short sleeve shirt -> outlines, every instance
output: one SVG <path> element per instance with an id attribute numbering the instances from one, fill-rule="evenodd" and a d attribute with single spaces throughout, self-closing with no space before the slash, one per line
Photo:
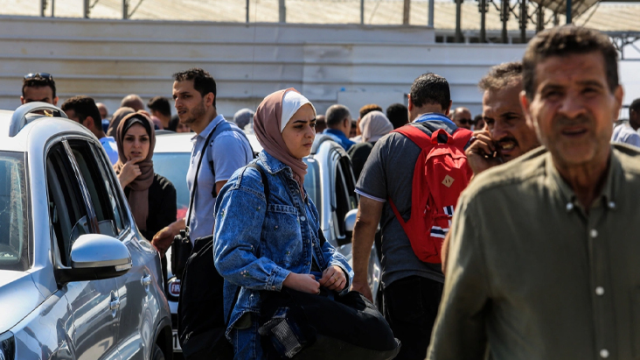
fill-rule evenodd
<path id="1" fill-rule="evenodd" d="M 213 215 L 215 202 L 214 191 L 216 182 L 229 180 L 235 171 L 249 163 L 253 158 L 252 148 L 246 138 L 235 131 L 224 131 L 213 138 L 206 150 L 198 176 L 197 186 L 193 209 L 190 209 L 187 215 L 190 219 L 190 237 L 192 241 L 197 238 L 211 235 L 213 231 L 214 219 Z M 198 163 L 203 153 L 204 144 L 209 134 L 222 122 L 226 121 L 222 115 L 218 115 L 203 131 L 192 138 L 194 145 L 187 177 L 187 182 L 190 192 L 192 192 Z M 213 165 L 212 170 L 210 159 Z"/>
<path id="2" fill-rule="evenodd" d="M 108 156 L 112 165 L 115 165 L 119 158 L 118 155 L 117 145 L 115 139 L 112 137 L 105 136 L 99 140 L 101 144 Z"/>
<path id="3" fill-rule="evenodd" d="M 406 137 L 399 133 L 393 132 L 377 141 L 364 166 L 356 187 L 356 192 L 361 195 L 384 203 L 389 197 L 393 200 L 398 210 L 407 221 L 410 217 L 413 173 L 416 162 L 421 152 L 421 148 Z M 385 287 L 397 280 L 416 275 L 440 282 L 445 281 L 439 264 L 431 264 L 420 261 L 414 253 L 409 240 L 391 208 L 385 203 L 381 220 L 382 244 L 382 282 Z M 430 115 L 438 119 L 425 121 L 418 125 L 408 126 L 420 126 L 428 135 L 439 129 L 443 129 L 452 134 L 457 128 L 450 120 L 440 115 L 436 116 Z"/>
<path id="4" fill-rule="evenodd" d="M 638 147 L 640 147 L 640 135 L 633 129 L 629 126 L 625 125 L 618 125 L 614 130 L 612 137 L 612 142 L 624 143 Z"/>

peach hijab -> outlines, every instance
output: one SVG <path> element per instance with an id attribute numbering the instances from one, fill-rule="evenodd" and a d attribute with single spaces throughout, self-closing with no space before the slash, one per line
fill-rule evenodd
<path id="1" fill-rule="evenodd" d="M 282 136 L 282 132 L 294 113 L 305 104 L 309 104 L 313 107 L 310 101 L 293 88 L 286 89 L 277 91 L 267 96 L 258 107 L 254 116 L 254 129 L 257 138 L 264 150 L 272 156 L 291 168 L 294 180 L 299 184 L 301 190 L 303 189 L 304 179 L 307 172 L 307 166 L 302 159 L 295 158 L 289 151 Z M 289 92 L 295 92 L 290 96 L 285 96 Z"/>

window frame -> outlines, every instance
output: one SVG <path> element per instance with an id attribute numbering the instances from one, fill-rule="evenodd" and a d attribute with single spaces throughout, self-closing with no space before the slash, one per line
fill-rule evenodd
<path id="1" fill-rule="evenodd" d="M 47 203 L 54 201 L 49 177 L 49 162 L 53 152 L 58 151 L 63 168 L 53 169 L 56 175 L 63 173 L 68 176 L 68 180 L 72 183 L 60 188 L 62 198 L 65 203 L 65 210 L 68 211 L 71 200 L 75 202 L 79 212 L 80 219 L 86 215 L 90 233 L 95 233 L 90 215 L 93 210 L 85 197 L 86 187 L 83 188 L 83 180 L 80 173 L 66 138 L 62 137 L 53 140 L 47 145 L 44 156 L 45 175 L 46 179 Z M 48 211 L 52 252 L 56 267 L 69 269 L 71 266 L 70 259 L 67 258 L 70 254 L 72 243 L 69 244 L 68 254 L 65 248 L 66 239 L 59 239 L 54 229 L 51 208 L 52 207 L 48 206 Z M 73 196 L 65 195 L 65 190 L 72 188 L 77 192 Z M 75 224 L 70 222 L 70 227 L 68 236 L 72 234 Z M 68 172 L 67 166 L 72 170 L 70 175 Z"/>
<path id="2" fill-rule="evenodd" d="M 122 197 L 121 191 L 122 191 L 119 180 L 115 174 L 110 161 L 97 146 L 102 146 L 101 144 L 91 140 L 90 144 L 92 151 L 96 159 L 98 159 L 98 166 L 103 176 L 107 176 L 109 179 L 109 187 L 116 202 L 122 223 L 122 229 L 119 229 L 118 238 L 122 239 L 124 234 L 128 232 L 131 228 L 131 223 L 128 215 L 128 211 L 125 205 L 125 201 Z"/>

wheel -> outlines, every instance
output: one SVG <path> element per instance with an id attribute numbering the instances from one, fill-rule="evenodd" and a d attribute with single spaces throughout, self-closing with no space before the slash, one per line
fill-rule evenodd
<path id="1" fill-rule="evenodd" d="M 162 350 L 158 345 L 159 344 L 155 344 L 154 347 L 152 355 L 151 360 L 165 360 L 165 358 L 164 354 Z"/>

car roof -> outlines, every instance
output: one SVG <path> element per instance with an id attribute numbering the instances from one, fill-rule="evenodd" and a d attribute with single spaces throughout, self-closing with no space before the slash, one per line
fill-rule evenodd
<path id="1" fill-rule="evenodd" d="M 156 138 L 156 143 L 154 153 L 174 153 L 191 152 L 193 148 L 193 143 L 191 139 L 197 134 L 190 132 L 188 133 L 165 133 L 159 134 Z M 252 147 L 253 151 L 258 152 L 262 151 L 262 147 L 254 134 L 247 134 L 245 133 Z"/>
<path id="2" fill-rule="evenodd" d="M 94 137 L 92 133 L 83 126 L 73 121 L 60 117 L 51 117 L 43 115 L 33 114 L 29 114 L 30 118 L 21 128 L 12 128 L 14 111 L 4 110 L 0 110 L 0 151 L 15 151 L 20 152 L 35 151 L 42 148 L 49 138 L 62 133 L 79 134 Z M 15 131 L 15 135 L 10 133 Z"/>
<path id="3" fill-rule="evenodd" d="M 159 134 L 156 138 L 156 143 L 154 153 L 178 153 L 191 152 L 193 148 L 193 143 L 191 139 L 195 136 L 195 133 L 191 132 L 189 133 L 165 133 Z M 330 136 L 324 135 L 316 135 L 312 148 L 311 155 L 316 155 L 319 151 L 321 146 L 329 146 L 332 148 L 337 148 L 339 152 L 347 154 L 342 147 L 333 140 Z M 263 148 L 254 133 L 249 134 L 245 133 L 251 145 L 254 152 L 260 152 Z"/>

